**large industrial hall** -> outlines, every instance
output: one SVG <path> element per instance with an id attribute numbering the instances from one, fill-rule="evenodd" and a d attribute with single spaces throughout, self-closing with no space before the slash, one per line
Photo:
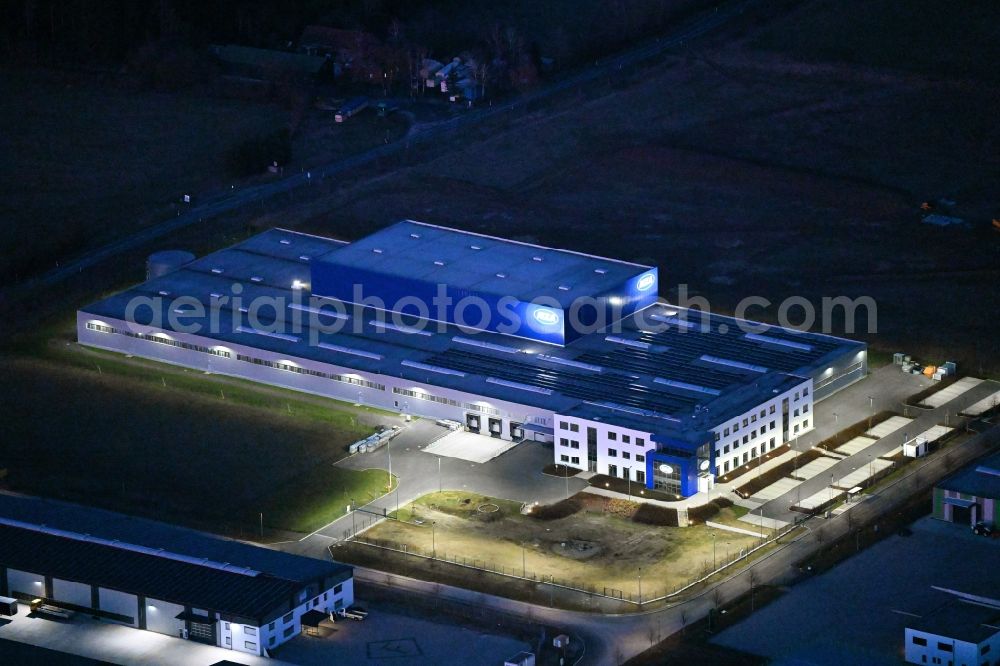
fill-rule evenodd
<path id="1" fill-rule="evenodd" d="M 409 414 L 458 421 L 467 431 L 514 442 L 529 439 L 553 443 L 553 462 L 622 478 L 685 497 L 711 488 L 716 478 L 813 429 L 813 403 L 866 376 L 867 355 L 864 343 L 745 321 L 666 304 L 658 300 L 659 274 L 656 268 L 404 220 L 351 244 L 276 228 L 199 259 L 177 253 L 151 265 L 149 280 L 78 311 L 78 339 L 82 344 Z"/>

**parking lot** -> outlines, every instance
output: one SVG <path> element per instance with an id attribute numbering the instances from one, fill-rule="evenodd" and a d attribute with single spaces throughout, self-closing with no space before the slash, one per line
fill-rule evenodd
<path id="1" fill-rule="evenodd" d="M 408 666 L 433 666 L 450 663 L 472 666 L 501 664 L 505 658 L 530 648 L 527 644 L 508 636 L 483 632 L 455 625 L 451 622 L 439 622 L 391 612 L 380 607 L 366 606 L 370 613 L 364 621 L 338 619 L 331 632 L 327 629 L 323 637 L 299 636 L 277 650 L 277 659 L 304 665 L 336 663 L 351 666 L 373 666 L 377 664 L 404 664 Z"/>

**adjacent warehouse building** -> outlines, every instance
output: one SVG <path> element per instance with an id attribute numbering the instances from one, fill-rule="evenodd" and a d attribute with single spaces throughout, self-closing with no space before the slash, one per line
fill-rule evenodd
<path id="1" fill-rule="evenodd" d="M 554 462 L 624 478 L 686 497 L 712 486 L 714 479 L 813 429 L 812 404 L 866 375 L 867 350 L 862 343 L 707 314 L 658 302 L 659 273 L 653 267 L 544 247 L 404 220 L 353 244 L 277 229 L 165 272 L 141 284 L 78 311 L 78 339 L 83 344 L 417 415 L 461 421 L 469 431 L 509 440 L 531 439 L 554 443 Z"/>
<path id="2" fill-rule="evenodd" d="M 1000 452 L 973 464 L 940 481 L 935 487 L 933 497 L 933 515 L 938 519 L 971 526 L 981 522 L 995 526 L 997 518 L 996 505 L 1000 497 Z"/>
<path id="3" fill-rule="evenodd" d="M 331 612 L 354 602 L 351 566 L 281 553 L 149 521 L 59 503 L 0 494 L 0 596 L 11 596 L 26 602 L 38 598 L 51 605 L 107 621 L 261 656 L 300 633 L 302 616 L 311 611 Z"/>

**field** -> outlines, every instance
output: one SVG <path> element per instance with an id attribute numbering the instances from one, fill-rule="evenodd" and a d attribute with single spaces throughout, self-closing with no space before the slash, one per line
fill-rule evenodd
<path id="1" fill-rule="evenodd" d="M 871 333 L 863 310 L 852 328 L 835 311 L 826 330 L 867 339 L 879 352 L 904 350 L 932 362 L 954 359 L 971 372 L 1000 372 L 997 338 L 983 312 L 996 309 L 1000 236 L 989 227 L 1000 196 L 1000 162 L 994 113 L 1000 94 L 994 84 L 972 85 L 906 71 L 797 60 L 793 48 L 780 53 L 757 46 L 760 30 L 751 24 L 665 58 L 661 64 L 579 89 L 575 97 L 514 117 L 501 128 L 482 133 L 482 141 L 460 142 L 443 154 L 378 177 L 343 184 L 254 220 L 262 226 L 281 224 L 351 239 L 405 217 L 661 266 L 662 295 L 676 300 L 681 292 L 706 297 L 714 310 L 731 313 L 743 297 L 759 294 L 773 305 L 749 310 L 748 316 L 777 321 L 779 302 L 798 295 L 817 306 L 816 329 L 822 329 L 821 297 L 871 297 L 878 303 Z M 955 200 L 938 211 L 967 220 L 967 228 L 939 228 L 921 223 L 921 201 Z M 800 323 L 802 315 L 794 308 L 790 321 Z M 952 326 L 939 325 L 944 312 Z"/>
<path id="2" fill-rule="evenodd" d="M 365 532 L 362 538 L 393 545 L 410 553 L 436 554 L 440 559 L 452 559 L 537 580 L 553 578 L 561 584 L 638 599 L 640 574 L 642 595 L 647 600 L 672 591 L 701 576 L 713 562 L 713 532 L 718 563 L 759 542 L 755 538 L 699 526 L 674 528 L 646 525 L 598 510 L 589 502 L 578 513 L 552 520 L 542 520 L 521 514 L 519 503 L 456 490 L 426 495 L 399 511 L 400 520 L 385 521 Z M 360 552 L 363 557 L 377 557 L 371 547 L 351 545 L 348 557 Z M 476 588 L 481 577 L 471 573 L 467 584 Z M 726 508 L 723 522 L 729 522 L 737 514 Z M 422 562 L 410 557 L 409 565 L 419 567 Z M 393 564 L 384 561 L 381 568 L 393 569 Z M 338 549 L 338 558 L 347 549 Z"/>
<path id="3" fill-rule="evenodd" d="M 262 512 L 266 539 L 286 536 L 288 532 L 308 533 L 342 515 L 351 498 L 365 501 L 385 492 L 388 480 L 384 471 L 350 471 L 332 465 L 346 455 L 346 446 L 371 431 L 371 413 L 350 413 L 331 401 L 324 405 L 288 391 L 273 391 L 156 364 L 133 365 L 112 354 L 92 356 L 82 351 L 65 353 L 57 362 L 47 359 L 4 358 L 6 386 L 0 397 L 4 419 L 4 446 L 0 467 L 7 470 L 6 484 L 13 490 L 69 500 L 239 536 L 257 536 Z"/>
<path id="4" fill-rule="evenodd" d="M 0 150 L 6 157 L 0 164 L 0 212 L 5 217 L 10 250 L 0 257 L 0 278 L 22 278 L 143 226 L 175 215 L 183 194 L 201 195 L 241 186 L 253 180 L 235 178 L 227 171 L 226 153 L 241 141 L 289 127 L 290 113 L 276 104 L 225 98 L 206 90 L 168 93 L 130 89 L 108 79 L 38 70 L 0 69 L 0 85 L 5 98 L 0 107 Z M 371 112 L 344 125 L 334 125 L 331 112 L 308 110 L 292 141 L 292 168 L 297 171 L 397 139 L 408 128 L 405 118 L 378 119 Z"/>

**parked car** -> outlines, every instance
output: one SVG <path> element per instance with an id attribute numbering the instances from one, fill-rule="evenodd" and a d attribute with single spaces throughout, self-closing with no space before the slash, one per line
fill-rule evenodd
<path id="1" fill-rule="evenodd" d="M 368 615 L 368 610 L 361 606 L 356 605 L 352 605 L 347 608 L 347 612 L 351 612 L 367 617 Z"/>
<path id="2" fill-rule="evenodd" d="M 993 535 L 994 529 L 992 525 L 983 521 L 978 521 L 972 528 L 973 533 L 980 536 L 986 536 L 988 537 Z"/>

